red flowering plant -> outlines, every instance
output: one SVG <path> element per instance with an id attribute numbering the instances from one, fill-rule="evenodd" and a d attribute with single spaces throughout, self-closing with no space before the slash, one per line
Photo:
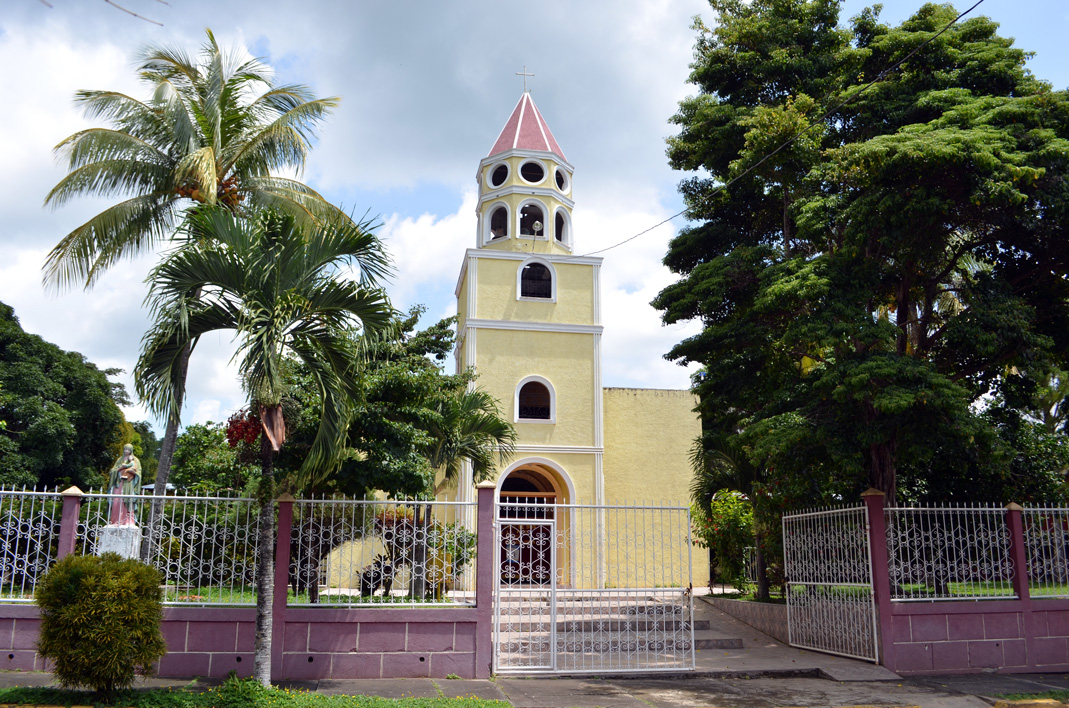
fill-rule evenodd
<path id="1" fill-rule="evenodd" d="M 249 464 L 259 459 L 259 439 L 262 432 L 262 424 L 260 418 L 248 408 L 243 408 L 229 417 L 226 425 L 225 432 L 228 445 L 232 448 L 238 448 L 238 458 L 240 463 Z"/>

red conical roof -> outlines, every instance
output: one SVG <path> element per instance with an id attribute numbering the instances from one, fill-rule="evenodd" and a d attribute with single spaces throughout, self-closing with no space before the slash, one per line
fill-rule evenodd
<path id="1" fill-rule="evenodd" d="M 525 91 L 490 151 L 488 157 L 513 149 L 518 149 L 551 152 L 567 163 L 566 158 L 529 94 Z"/>

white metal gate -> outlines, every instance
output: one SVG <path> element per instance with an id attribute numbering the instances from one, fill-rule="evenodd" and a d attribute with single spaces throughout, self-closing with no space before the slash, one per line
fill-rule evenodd
<path id="1" fill-rule="evenodd" d="M 790 645 L 878 662 L 877 627 L 866 509 L 860 506 L 788 515 L 783 516 L 783 542 L 787 591 L 788 625 Z"/>
<path id="2" fill-rule="evenodd" d="M 690 521 L 687 507 L 638 507 L 555 504 L 505 499 L 496 506 L 496 569 L 494 641 L 494 671 L 500 673 L 592 673 L 637 671 L 686 670 L 694 669 L 693 608 L 691 594 Z"/>

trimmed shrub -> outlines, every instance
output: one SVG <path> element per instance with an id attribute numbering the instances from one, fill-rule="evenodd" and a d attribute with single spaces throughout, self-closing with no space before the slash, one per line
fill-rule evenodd
<path id="1" fill-rule="evenodd" d="M 43 577 L 35 594 L 42 620 L 37 648 L 40 654 L 52 662 L 54 675 L 65 688 L 88 687 L 104 697 L 113 695 L 115 690 L 132 686 L 136 674 L 149 674 L 154 663 L 166 653 L 166 646 L 161 632 L 162 608 L 161 576 L 157 570 L 136 560 L 123 559 L 116 554 L 107 553 L 99 557 L 70 555 L 54 565 Z"/>

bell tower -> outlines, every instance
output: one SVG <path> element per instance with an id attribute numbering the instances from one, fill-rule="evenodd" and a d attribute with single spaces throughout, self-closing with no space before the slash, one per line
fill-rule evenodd
<path id="1" fill-rule="evenodd" d="M 600 277 L 601 258 L 576 256 L 572 219 L 572 167 L 528 91 L 524 92 L 476 174 L 479 191 L 475 245 L 467 250 L 456 289 L 458 304 L 457 370 L 473 368 L 477 375 L 476 385 L 490 393 L 517 430 L 516 454 L 496 475 L 500 495 L 530 495 L 560 502 L 597 502 L 604 499 L 601 357 L 601 322 Z M 462 470 L 457 497 L 468 501 L 474 496 L 470 469 Z"/>
<path id="2" fill-rule="evenodd" d="M 487 157 L 480 162 L 476 178 L 479 185 L 478 224 L 476 248 L 556 254 L 570 254 L 572 250 L 571 211 L 574 205 L 571 196 L 573 170 L 529 94 L 525 91 Z"/>

